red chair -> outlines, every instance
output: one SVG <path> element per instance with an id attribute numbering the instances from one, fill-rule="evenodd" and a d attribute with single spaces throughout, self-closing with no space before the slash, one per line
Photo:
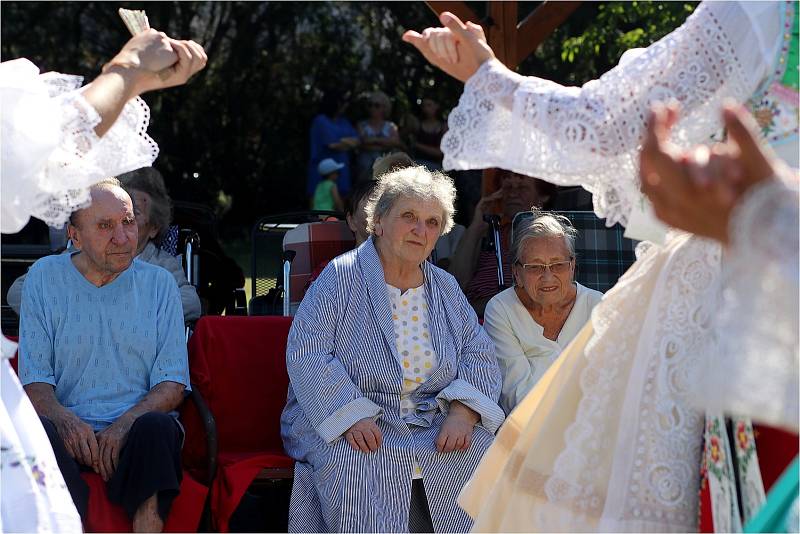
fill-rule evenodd
<path id="1" fill-rule="evenodd" d="M 188 418 L 183 421 L 194 438 L 184 445 L 184 462 L 199 472 L 205 468 L 212 482 L 210 501 L 211 529 L 226 533 L 232 515 L 249 486 L 259 479 L 292 479 L 294 461 L 285 454 L 280 434 L 280 417 L 287 399 L 288 381 L 285 362 L 286 344 L 292 317 L 274 316 L 205 316 L 200 319 L 189 342 L 189 355 L 192 385 L 201 393 L 216 421 L 218 441 L 216 455 L 207 449 L 207 444 L 192 427 L 199 424 L 196 418 Z M 202 460 L 215 455 L 216 463 L 206 467 Z"/>
<path id="2" fill-rule="evenodd" d="M 283 240 L 283 250 L 293 250 L 296 254 L 291 264 L 290 281 L 290 304 L 295 308 L 300 304 L 306 292 L 309 283 L 314 276 L 319 274 L 320 266 L 324 266 L 334 258 L 354 248 L 355 240 L 352 232 L 345 221 L 327 221 L 321 222 L 303 223 L 285 233 Z"/>
<path id="3" fill-rule="evenodd" d="M 105 483 L 99 475 L 91 472 L 80 474 L 89 487 L 89 498 L 84 526 L 86 532 L 132 532 L 132 524 L 125 511 L 121 506 L 111 502 L 108 497 Z M 185 468 L 179 494 L 175 499 L 164 526 L 164 532 L 198 532 L 209 491 L 208 486 L 198 482 Z M 213 421 L 207 417 L 201 420 L 201 426 L 193 428 L 192 432 L 198 432 L 200 435 L 192 435 L 187 428 L 186 441 L 199 439 L 211 441 L 215 440 Z M 198 393 L 193 392 L 182 405 L 182 413 L 188 409 L 203 412 L 204 404 Z M 17 357 L 15 356 L 10 362 L 15 372 L 17 371 Z"/>

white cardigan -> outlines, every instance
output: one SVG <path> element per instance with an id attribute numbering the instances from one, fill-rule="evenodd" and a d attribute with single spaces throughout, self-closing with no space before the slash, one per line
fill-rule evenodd
<path id="1" fill-rule="evenodd" d="M 502 374 L 502 388 L 500 403 L 507 414 L 517 405 L 534 386 L 549 367 L 590 318 L 591 311 L 602 298 L 602 293 L 576 283 L 577 289 L 576 301 L 556 340 L 550 340 L 544 336 L 544 328 L 535 321 L 518 297 L 513 287 L 503 291 L 491 299 L 487 305 L 484 318 L 484 327 L 495 344 L 497 357 Z"/>

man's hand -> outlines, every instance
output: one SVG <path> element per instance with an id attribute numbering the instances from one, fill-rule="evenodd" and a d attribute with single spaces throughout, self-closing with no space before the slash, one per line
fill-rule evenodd
<path id="1" fill-rule="evenodd" d="M 58 416 L 51 419 L 58 433 L 62 440 L 67 451 L 76 461 L 97 471 L 99 466 L 100 456 L 98 443 L 93 430 L 91 426 L 83 421 L 76 415 L 71 412 L 65 410 Z"/>
<path id="2" fill-rule="evenodd" d="M 444 12 L 439 16 L 444 28 L 426 28 L 422 34 L 412 30 L 407 31 L 402 37 L 404 41 L 411 44 L 417 48 L 429 62 L 460 81 L 465 82 L 477 71 L 484 62 L 495 57 L 494 53 L 487 43 L 482 27 L 472 22 L 463 23 L 458 17 L 449 12 Z"/>
<path id="3" fill-rule="evenodd" d="M 145 92 L 186 84 L 187 80 L 206 65 L 207 57 L 202 47 L 194 41 L 184 41 L 172 39 L 162 32 L 150 29 L 130 39 L 122 49 L 103 69 L 104 73 L 118 71 L 133 76 L 134 92 L 137 96 Z"/>
<path id="4" fill-rule="evenodd" d="M 450 405 L 450 410 L 441 428 L 436 440 L 437 451 L 441 453 L 447 453 L 458 450 L 467 450 L 471 444 L 474 425 L 480 420 L 480 416 L 474 411 L 458 401 L 452 401 Z"/>
<path id="5" fill-rule="evenodd" d="M 128 433 L 132 424 L 126 422 L 124 417 L 120 417 L 112 424 L 97 434 L 97 439 L 99 450 L 98 472 L 104 481 L 108 481 L 115 471 L 118 465 L 119 454 L 126 441 Z"/>
<path id="6" fill-rule="evenodd" d="M 358 421 L 345 432 L 345 437 L 347 441 L 354 450 L 358 450 L 365 453 L 376 451 L 381 445 L 383 438 L 380 429 L 372 418 L 365 418 Z"/>

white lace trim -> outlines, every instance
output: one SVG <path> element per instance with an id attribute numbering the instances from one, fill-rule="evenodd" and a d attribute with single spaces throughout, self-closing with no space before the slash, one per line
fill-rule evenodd
<path id="1" fill-rule="evenodd" d="M 151 165 L 158 155 L 158 145 L 145 133 L 149 122 L 150 112 L 146 103 L 138 97 L 128 102 L 116 122 L 101 139 L 94 132 L 95 126 L 101 121 L 99 115 L 80 93 L 81 77 L 52 73 L 46 73 L 38 77 L 40 82 L 45 84 L 48 92 L 57 105 L 61 116 L 53 118 L 57 123 L 59 141 L 42 168 L 23 182 L 14 183 L 14 194 L 17 201 L 16 210 L 41 219 L 49 225 L 58 227 L 66 222 L 73 211 L 87 205 L 89 201 L 89 187 L 99 180 Z"/>
<path id="2" fill-rule="evenodd" d="M 150 116 L 149 106 L 140 98 L 135 98 L 126 105 L 116 122 L 102 138 L 98 138 L 93 129 L 101 121 L 96 112 L 76 90 L 57 97 L 62 111 L 61 126 L 63 134 L 61 143 L 49 160 L 38 181 L 40 189 L 32 205 L 31 214 L 56 227 L 64 224 L 72 212 L 88 204 L 90 199 L 88 187 L 101 179 L 151 165 L 158 155 L 158 146 L 146 133 Z"/>
<path id="3" fill-rule="evenodd" d="M 606 218 L 609 225 L 619 222 L 625 225 L 632 206 L 641 196 L 638 186 L 638 155 L 647 114 L 653 102 L 675 99 L 682 105 L 683 116 L 676 128 L 675 141 L 684 146 L 707 139 L 720 128 L 718 111 L 724 99 L 730 97 L 742 101 L 752 93 L 754 82 L 746 76 L 731 44 L 713 10 L 701 5 L 683 26 L 650 47 L 638 56 L 579 88 L 562 86 L 536 77 L 523 77 L 511 72 L 496 60 L 488 61 L 468 80 L 458 105 L 448 117 L 449 129 L 442 141 L 445 169 L 458 169 L 502 167 L 562 185 L 580 185 L 592 193 L 597 216 Z"/>
<path id="4" fill-rule="evenodd" d="M 645 250 L 639 261 L 596 307 L 592 317 L 595 334 L 584 351 L 588 362 L 579 379 L 583 394 L 574 421 L 565 434 L 565 447 L 555 462 L 552 475 L 544 485 L 548 502 L 575 512 L 569 530 L 588 530 L 600 517 L 600 531 L 690 531 L 696 528 L 697 500 L 703 417 L 687 400 L 698 351 L 705 350 L 710 338 L 710 317 L 715 307 L 720 256 L 718 245 L 673 232 L 667 247 Z M 630 317 L 642 317 L 642 321 L 631 321 Z"/>
<path id="5" fill-rule="evenodd" d="M 664 248 L 641 249 L 639 260 L 595 308 L 592 318 L 595 333 L 584 352 L 588 362 L 579 379 L 583 395 L 574 421 L 565 434 L 565 445 L 544 488 L 549 504 L 540 511 L 544 527 L 560 525 L 558 510 L 573 510 L 569 530 L 587 530 L 598 527 L 602 530 L 690 531 L 696 529 L 703 416 L 688 401 L 698 354 L 710 350 L 712 318 L 719 297 L 720 246 L 671 231 Z M 445 169 L 502 167 L 564 185 L 581 185 L 594 194 L 595 212 L 609 223 L 625 222 L 633 204 L 641 198 L 638 188 L 638 156 L 647 112 L 654 101 L 677 100 L 684 111 L 673 140 L 683 146 L 707 139 L 719 129 L 719 108 L 726 97 L 744 100 L 757 84 L 746 76 L 731 43 L 713 11 L 701 6 L 686 24 L 633 59 L 580 88 L 565 88 L 543 79 L 518 77 L 497 62 L 487 62 L 467 83 L 458 107 L 450 115 L 448 132 L 442 142 Z"/>
<path id="6" fill-rule="evenodd" d="M 723 273 L 723 303 L 717 329 L 721 333 L 719 350 L 709 355 L 695 400 L 700 407 L 748 417 L 764 423 L 783 427 L 798 432 L 799 368 L 798 301 L 800 268 L 798 234 L 800 223 L 800 194 L 797 183 L 787 184 L 776 179 L 749 190 L 732 214 L 730 229 L 732 244 Z"/>
<path id="7" fill-rule="evenodd" d="M 673 237 L 674 248 L 650 302 L 650 307 L 634 358 L 634 375 L 639 375 L 629 386 L 621 417 L 627 424 L 622 424 L 615 448 L 615 469 L 609 486 L 612 499 L 605 505 L 604 520 L 615 529 L 636 530 L 640 521 L 659 524 L 659 529 L 683 531 L 696 529 L 699 482 L 698 470 L 702 449 L 703 413 L 695 409 L 688 400 L 697 366 L 697 355 L 707 352 L 714 341 L 711 321 L 719 300 L 720 245 L 716 243 L 684 235 Z"/>

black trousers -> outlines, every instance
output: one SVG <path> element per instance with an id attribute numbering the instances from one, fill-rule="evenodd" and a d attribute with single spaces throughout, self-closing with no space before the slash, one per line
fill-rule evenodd
<path id="1" fill-rule="evenodd" d="M 434 533 L 432 520 L 426 495 L 422 478 L 412 480 L 412 491 L 409 515 L 409 533 Z"/>
<path id="2" fill-rule="evenodd" d="M 122 506 L 132 520 L 136 511 L 146 499 L 157 493 L 159 516 L 165 521 L 174 499 L 178 494 L 182 476 L 180 453 L 183 434 L 177 422 L 171 415 L 155 412 L 150 412 L 138 418 L 131 427 L 124 445 L 120 452 L 117 468 L 106 484 L 109 500 Z M 80 464 L 68 454 L 53 422 L 44 417 L 40 417 L 52 446 L 60 470 L 81 518 L 85 521 L 88 504 L 88 486 L 80 476 L 81 471 L 87 471 L 92 468 Z"/>

